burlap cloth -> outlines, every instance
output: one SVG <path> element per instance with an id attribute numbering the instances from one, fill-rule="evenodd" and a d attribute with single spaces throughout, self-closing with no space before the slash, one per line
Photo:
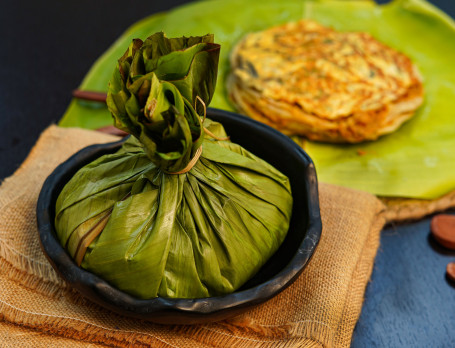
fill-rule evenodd
<path id="1" fill-rule="evenodd" d="M 51 126 L 44 132 L 24 163 L 13 176 L 5 180 L 0 187 L 0 347 L 94 347 L 102 346 L 207 347 L 349 347 L 354 327 L 360 314 L 365 288 L 371 274 L 381 231 L 387 217 L 393 219 L 393 210 L 386 211 L 384 204 L 374 196 L 366 193 L 324 184 L 319 185 L 323 231 L 319 245 L 307 268 L 294 284 L 270 301 L 240 316 L 218 323 L 188 326 L 167 326 L 123 317 L 110 312 L 86 300 L 65 285 L 45 258 L 39 246 L 35 212 L 37 198 L 43 182 L 56 166 L 78 150 L 90 144 L 113 141 L 118 138 L 90 131 Z"/>

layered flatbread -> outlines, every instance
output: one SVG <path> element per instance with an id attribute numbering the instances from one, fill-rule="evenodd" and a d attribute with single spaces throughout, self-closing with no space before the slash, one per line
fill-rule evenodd
<path id="1" fill-rule="evenodd" d="M 235 46 L 231 54 L 231 72 L 227 82 L 230 97 L 240 111 L 289 135 L 301 135 L 313 140 L 332 142 L 346 142 L 353 143 L 375 139 L 384 134 L 392 132 L 412 116 L 423 100 L 422 80 L 416 67 L 407 56 L 381 43 L 368 34 L 361 32 L 339 32 L 310 20 L 304 20 L 294 23 L 290 23 L 263 31 L 249 34 Z"/>

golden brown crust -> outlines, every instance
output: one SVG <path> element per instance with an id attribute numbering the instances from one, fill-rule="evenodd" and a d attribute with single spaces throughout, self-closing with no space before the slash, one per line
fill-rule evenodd
<path id="1" fill-rule="evenodd" d="M 375 139 L 381 135 L 392 132 L 413 115 L 422 102 L 423 90 L 420 76 L 409 58 L 374 39 L 366 33 L 342 33 L 307 20 L 302 20 L 248 35 L 236 45 L 231 55 L 231 73 L 228 79 L 228 88 L 231 99 L 241 111 L 288 134 L 303 135 L 313 140 L 336 142 L 357 142 Z"/>

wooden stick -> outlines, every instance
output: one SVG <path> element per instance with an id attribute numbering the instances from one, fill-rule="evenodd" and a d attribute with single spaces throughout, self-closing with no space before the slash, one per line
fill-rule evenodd
<path id="1" fill-rule="evenodd" d="M 90 91 L 85 91 L 77 89 L 72 92 L 73 97 L 78 99 L 92 101 L 101 102 L 105 103 L 106 102 L 107 94 L 102 92 Z"/>
<path id="2" fill-rule="evenodd" d="M 106 103 L 107 96 L 104 92 L 89 91 L 85 91 L 77 89 L 72 92 L 73 97 L 79 99 L 83 100 L 99 102 Z M 111 125 L 110 125 L 96 129 L 97 131 L 108 134 L 120 136 L 124 137 L 129 134 Z"/>
<path id="3" fill-rule="evenodd" d="M 113 125 L 110 125 L 96 129 L 97 131 L 108 134 L 124 137 L 128 135 L 128 133 L 113 126 Z"/>

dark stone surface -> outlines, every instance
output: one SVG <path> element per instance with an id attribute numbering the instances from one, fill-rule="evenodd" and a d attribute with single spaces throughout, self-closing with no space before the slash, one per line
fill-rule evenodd
<path id="1" fill-rule="evenodd" d="M 386 228 L 382 233 L 381 244 L 376 260 L 372 278 L 365 295 L 365 301 L 360 319 L 357 325 L 351 346 L 356 348 L 371 347 L 413 347 L 417 348 L 436 347 L 455 347 L 455 284 L 445 277 L 445 271 L 447 263 L 455 261 L 455 252 L 444 248 L 437 244 L 430 234 L 430 217 L 415 223 Z"/>
<path id="2" fill-rule="evenodd" d="M 11 175 L 23 161 L 43 130 L 52 123 L 57 123 L 66 109 L 71 99 L 71 92 L 78 86 L 93 63 L 128 27 L 140 19 L 154 13 L 165 11 L 189 1 L 181 0 L 153 1 L 85 0 L 41 0 L 37 1 L 31 0 L 17 1 L 7 0 L 2 2 L 0 12 L 0 180 Z"/>
<path id="3" fill-rule="evenodd" d="M 127 27 L 146 15 L 169 9 L 189 1 L 181 0 L 153 1 L 137 0 L 133 2 L 114 0 L 64 0 L 24 0 L 20 1 L 6 0 L 1 3 L 0 18 L 0 166 L 0 180 L 12 174 L 23 161 L 40 134 L 50 123 L 59 121 L 69 102 L 72 90 L 77 87 L 94 61 Z M 455 261 L 454 253 L 442 253 L 433 247 L 427 237 L 429 233 L 429 218 L 419 222 L 387 229 L 383 233 L 371 282 L 367 289 L 363 310 L 354 334 L 353 347 L 453 347 L 455 334 L 455 289 L 445 278 L 445 267 L 448 262 Z M 435 5 L 455 18 L 455 2 L 451 0 L 431 0 Z"/>

